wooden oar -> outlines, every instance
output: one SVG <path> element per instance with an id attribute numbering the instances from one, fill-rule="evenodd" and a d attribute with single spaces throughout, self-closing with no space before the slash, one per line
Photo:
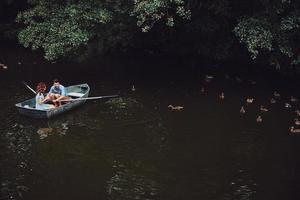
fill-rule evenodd
<path id="1" fill-rule="evenodd" d="M 28 85 L 24 82 L 22 82 L 23 84 L 35 94 L 36 94 L 36 91 L 33 89 Z"/>
<path id="2" fill-rule="evenodd" d="M 72 99 L 58 100 L 62 102 L 74 101 L 89 100 L 101 99 L 106 98 L 115 98 L 120 96 L 118 95 L 111 95 L 109 96 L 105 96 L 91 97 L 82 98 Z"/>

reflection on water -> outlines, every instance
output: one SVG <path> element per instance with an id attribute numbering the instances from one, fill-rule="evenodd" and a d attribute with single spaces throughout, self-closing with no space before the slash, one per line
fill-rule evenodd
<path id="1" fill-rule="evenodd" d="M 18 199 L 23 197 L 23 192 L 25 192 L 29 189 L 24 185 L 24 179 L 26 178 L 26 174 L 31 170 L 29 164 L 32 144 L 31 143 L 30 134 L 31 134 L 28 130 L 32 129 L 32 127 L 28 127 L 21 124 L 16 123 L 10 128 L 8 128 L 6 134 L 2 135 L 1 140 L 2 144 L 4 147 L 2 150 L 3 159 L 1 162 L 1 173 L 2 177 L 1 182 L 1 198 L 6 199 Z"/>
<path id="2" fill-rule="evenodd" d="M 68 127 L 68 123 L 61 123 L 61 126 L 56 127 L 58 126 L 52 127 L 50 122 L 49 124 L 48 122 L 48 127 L 39 128 L 37 131 L 37 133 L 39 136 L 41 140 L 42 140 L 53 134 L 57 134 L 62 136 L 67 134 L 67 130 L 69 129 Z"/>
<path id="3" fill-rule="evenodd" d="M 114 174 L 108 182 L 107 192 L 109 196 L 108 200 L 109 199 L 114 200 L 118 200 L 125 199 L 123 200 L 140 199 L 157 199 L 158 192 L 160 187 L 158 183 L 154 180 L 150 178 L 151 176 L 144 175 L 143 173 L 136 172 L 136 169 L 131 167 L 130 168 L 125 165 L 115 161 L 113 166 Z"/>
<path id="4" fill-rule="evenodd" d="M 251 176 L 252 172 L 248 170 L 243 170 L 239 169 L 235 174 L 234 173 L 235 179 L 230 182 L 229 186 L 229 190 L 228 192 L 224 194 L 224 198 L 229 200 L 230 199 L 248 200 L 255 199 L 257 190 L 257 183 L 253 180 L 253 176 Z"/>

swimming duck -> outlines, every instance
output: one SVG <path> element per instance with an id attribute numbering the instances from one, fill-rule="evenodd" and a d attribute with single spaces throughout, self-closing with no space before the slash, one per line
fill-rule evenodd
<path id="1" fill-rule="evenodd" d="M 213 79 L 214 77 L 210 75 L 206 75 L 205 78 L 208 79 Z"/>
<path id="2" fill-rule="evenodd" d="M 290 101 L 293 102 L 297 102 L 299 100 L 293 96 L 291 96 Z"/>
<path id="3" fill-rule="evenodd" d="M 273 95 L 275 96 L 273 97 L 279 98 L 280 96 L 280 94 L 276 91 L 274 91 Z"/>
<path id="4" fill-rule="evenodd" d="M 299 126 L 300 124 L 300 122 L 298 118 L 296 118 L 295 121 L 295 125 Z"/>
<path id="5" fill-rule="evenodd" d="M 300 116 L 300 111 L 299 110 L 295 110 L 296 115 L 299 116 Z"/>
<path id="6" fill-rule="evenodd" d="M 271 98 L 270 101 L 271 104 L 275 104 L 276 102 L 277 101 L 273 98 Z"/>
<path id="7" fill-rule="evenodd" d="M 291 104 L 287 103 L 285 103 L 285 108 L 291 108 Z"/>
<path id="8" fill-rule="evenodd" d="M 205 88 L 203 87 L 202 86 L 200 92 L 203 93 L 205 93 Z"/>
<path id="9" fill-rule="evenodd" d="M 208 75 L 205 76 L 205 81 L 208 82 L 209 82 L 215 77 Z"/>
<path id="10" fill-rule="evenodd" d="M 256 122 L 261 123 L 263 121 L 261 116 L 260 115 L 256 118 Z"/>
<path id="11" fill-rule="evenodd" d="M 178 106 L 168 105 L 168 109 L 169 108 L 172 110 L 177 111 L 181 111 L 185 108 L 182 106 Z"/>
<path id="12" fill-rule="evenodd" d="M 135 87 L 136 86 L 132 85 L 131 91 L 134 92 L 136 91 Z"/>
<path id="13" fill-rule="evenodd" d="M 252 104 L 254 100 L 254 98 L 247 98 L 246 100 L 247 104 Z"/>
<path id="14" fill-rule="evenodd" d="M 225 97 L 224 92 L 220 92 L 222 93 L 219 95 L 219 97 L 222 101 Z"/>
<path id="15" fill-rule="evenodd" d="M 246 112 L 243 106 L 240 108 L 240 113 L 245 114 Z"/>
<path id="16" fill-rule="evenodd" d="M 264 112 L 268 112 L 268 109 L 266 108 L 262 105 L 260 107 L 260 111 Z"/>
<path id="17" fill-rule="evenodd" d="M 1 63 L 0 64 L 0 69 L 6 70 L 7 69 L 9 68 L 5 65 Z"/>
<path id="18" fill-rule="evenodd" d="M 296 129 L 292 126 L 291 128 L 290 126 L 290 132 L 293 133 L 300 133 L 300 129 Z"/>

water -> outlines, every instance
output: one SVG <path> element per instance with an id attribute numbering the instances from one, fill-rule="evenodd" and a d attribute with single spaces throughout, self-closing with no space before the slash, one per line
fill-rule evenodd
<path id="1" fill-rule="evenodd" d="M 108 77 L 98 75 L 93 68 L 73 73 L 59 69 L 63 64 L 49 64 L 50 68 L 33 73 L 34 64 L 27 69 L 23 69 L 19 72 L 3 73 L 1 79 L 0 146 L 1 172 L 0 199 L 52 199 L 71 199 L 152 200 L 159 199 L 170 200 L 179 199 L 232 200 L 299 199 L 299 186 L 300 174 L 298 153 L 300 149 L 299 136 L 290 134 L 288 129 L 294 117 L 293 110 L 298 106 L 297 104 L 290 110 L 285 109 L 283 105 L 290 91 L 281 91 L 285 96 L 274 105 L 268 103 L 272 91 L 270 86 L 252 86 L 247 83 L 239 84 L 232 80 L 227 80 L 219 75 L 211 83 L 188 81 L 181 79 L 168 77 L 166 81 L 159 81 L 154 77 L 146 79 L 132 79 L 133 75 L 125 71 L 116 73 Z M 86 82 L 90 84 L 93 96 L 101 95 L 120 94 L 122 98 L 104 101 L 91 101 L 79 108 L 51 120 L 36 120 L 20 116 L 15 109 L 14 104 L 33 96 L 19 81 L 26 79 L 32 85 L 45 77 L 47 82 L 55 74 L 60 76 L 64 85 Z M 248 94 L 256 97 L 253 105 L 246 106 L 247 113 L 243 117 L 239 112 L 240 106 L 244 104 L 244 99 Z M 260 103 L 266 105 L 271 111 L 263 115 L 263 123 L 259 124 L 255 121 Z M 185 109 L 181 112 L 170 112 L 167 108 L 168 104 L 183 105 Z M 218 96 L 221 91 L 225 91 L 225 101 L 220 101 Z M 205 86 L 207 94 L 201 94 L 200 87 Z M 130 90 L 132 83 L 136 88 L 135 93 Z"/>

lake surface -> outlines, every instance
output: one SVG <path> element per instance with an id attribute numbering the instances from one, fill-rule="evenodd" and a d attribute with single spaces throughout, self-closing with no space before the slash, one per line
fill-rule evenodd
<path id="1" fill-rule="evenodd" d="M 248 80 L 238 83 L 231 75 L 227 81 L 222 73 L 214 74 L 215 78 L 209 83 L 202 80 L 205 72 L 197 71 L 198 79 L 190 80 L 184 78 L 167 76 L 168 72 L 161 74 L 149 73 L 145 70 L 140 71 L 137 65 L 134 76 L 124 67 L 113 73 L 98 71 L 88 67 L 70 73 L 70 65 L 56 64 L 48 64 L 46 68 L 38 68 L 36 63 L 14 64 L 14 70 L 1 72 L 0 89 L 1 87 L 0 136 L 0 199 L 49 200 L 60 199 L 64 200 L 99 199 L 124 200 L 128 199 L 153 200 L 157 199 L 170 200 L 193 199 L 214 200 L 266 200 L 299 199 L 300 171 L 299 164 L 300 140 L 298 135 L 290 135 L 289 130 L 295 116 L 294 111 L 298 106 L 295 102 L 290 110 L 283 107 L 291 95 L 298 95 L 295 90 L 281 89 L 282 97 L 274 104 L 270 105 L 269 100 L 273 92 L 273 86 L 258 81 L 254 86 Z M 122 98 L 109 100 L 89 101 L 83 106 L 51 120 L 36 120 L 21 116 L 17 113 L 14 104 L 34 96 L 20 83 L 23 79 L 33 86 L 43 79 L 49 84 L 53 76 L 59 76 L 64 86 L 86 82 L 91 86 L 91 96 L 119 94 Z M 181 112 L 167 110 L 169 104 L 185 106 Z M 246 96 L 252 96 L 256 99 L 253 104 L 246 106 L 245 101 Z M 270 111 L 266 113 L 259 112 L 259 104 L 265 105 Z M 238 112 L 243 104 L 247 112 L 244 116 Z M 257 123 L 255 119 L 261 113 L 263 119 L 263 123 Z M 220 100 L 218 95 L 225 91 L 225 100 Z M 121 62 L 116 61 L 112 66 L 122 66 Z M 134 78 L 137 73 L 145 73 L 139 78 Z M 200 87 L 205 87 L 205 94 L 201 93 Z M 131 88 L 134 83 L 136 91 L 132 93 Z M 162 76 L 166 76 L 165 81 L 159 81 Z"/>

